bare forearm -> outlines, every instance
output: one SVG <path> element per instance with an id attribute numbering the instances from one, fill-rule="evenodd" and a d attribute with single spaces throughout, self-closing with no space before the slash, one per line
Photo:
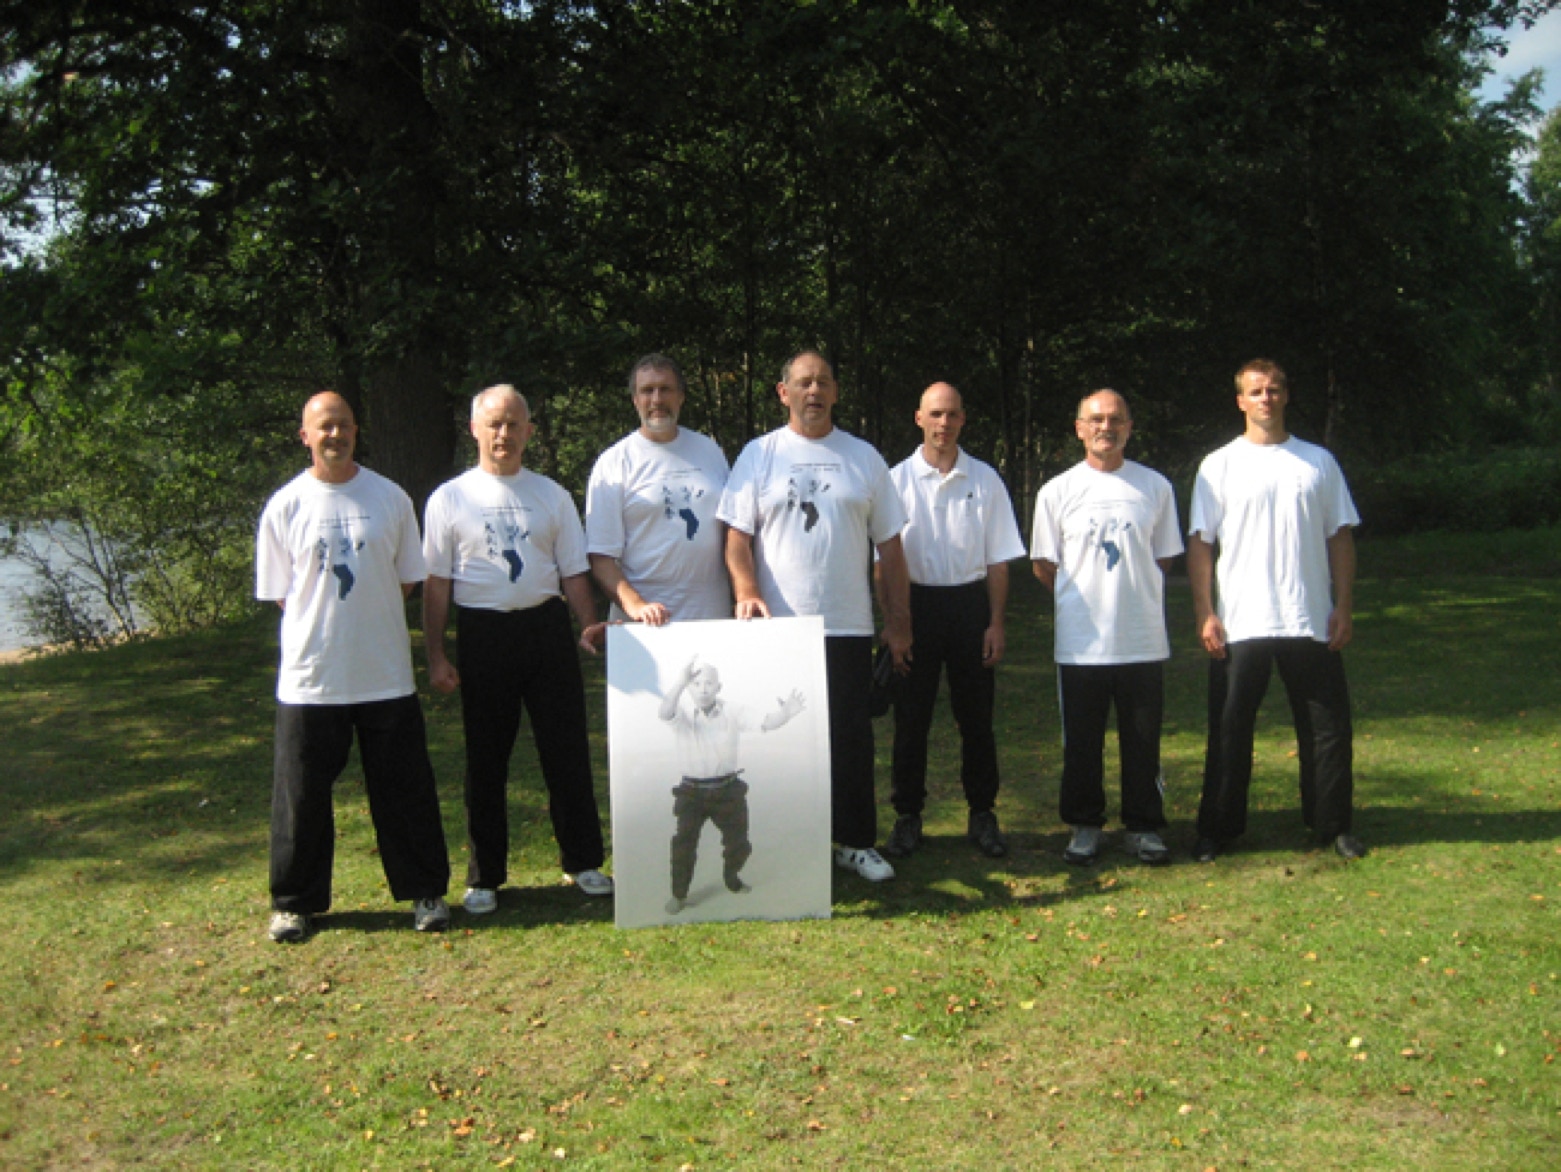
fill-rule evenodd
<path id="1" fill-rule="evenodd" d="M 1334 610 L 1353 614 L 1353 595 L 1356 575 L 1357 561 L 1352 529 L 1346 525 L 1328 539 L 1328 556 L 1334 596 Z"/>
<path id="2" fill-rule="evenodd" d="M 990 613 L 989 625 L 1000 629 L 1005 626 L 1006 616 L 1006 607 L 1009 591 L 1009 571 L 1007 563 L 997 563 L 986 566 L 986 582 Z"/>
<path id="3" fill-rule="evenodd" d="M 422 601 L 422 616 L 425 651 L 431 661 L 445 658 L 444 637 L 448 619 L 453 584 L 451 579 L 431 575 L 425 580 Z"/>
<path id="4" fill-rule="evenodd" d="M 1199 536 L 1191 535 L 1186 544 L 1186 561 L 1188 577 L 1197 621 L 1200 625 L 1214 613 L 1213 584 L 1213 546 Z"/>
<path id="5" fill-rule="evenodd" d="M 585 572 L 564 578 L 561 583 L 564 595 L 569 607 L 582 631 L 597 624 L 597 617 L 595 603 L 590 584 L 590 575 Z"/>

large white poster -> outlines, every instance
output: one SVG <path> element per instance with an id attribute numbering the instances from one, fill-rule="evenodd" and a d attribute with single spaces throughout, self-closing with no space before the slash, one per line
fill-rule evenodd
<path id="1" fill-rule="evenodd" d="M 608 628 L 608 712 L 616 924 L 620 928 L 721 920 L 824 918 L 831 908 L 828 718 L 822 620 L 818 616 L 745 621 L 680 622 L 656 628 L 630 623 Z"/>

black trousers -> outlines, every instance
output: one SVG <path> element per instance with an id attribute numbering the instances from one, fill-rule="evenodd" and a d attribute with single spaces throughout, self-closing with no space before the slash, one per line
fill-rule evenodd
<path id="1" fill-rule="evenodd" d="M 1109 665 L 1058 665 L 1058 686 L 1064 736 L 1064 765 L 1060 793 L 1060 817 L 1068 825 L 1102 827 L 1106 822 L 1103 752 L 1111 708 L 1116 708 L 1121 776 L 1121 819 L 1128 832 L 1156 831 L 1165 826 L 1160 758 L 1160 745 L 1163 708 L 1163 665 L 1160 661 Z"/>
<path id="2" fill-rule="evenodd" d="M 697 848 L 705 820 L 713 822 L 721 834 L 723 846 L 723 864 L 725 875 L 735 876 L 753 853 L 749 833 L 748 784 L 734 775 L 721 784 L 702 784 L 686 778 L 671 791 L 675 797 L 674 812 L 677 824 L 671 844 L 671 886 L 673 896 L 681 900 L 687 897 L 697 862 Z"/>
<path id="3" fill-rule="evenodd" d="M 990 601 L 985 580 L 952 587 L 911 585 L 913 653 L 909 675 L 899 680 L 895 691 L 891 802 L 898 816 L 920 815 L 925 807 L 928 741 L 941 674 L 947 670 L 952 711 L 962 739 L 961 781 L 969 808 L 979 813 L 993 809 L 999 786 L 998 762 L 993 725 L 995 670 L 983 665 L 984 634 L 990 622 Z"/>
<path id="4" fill-rule="evenodd" d="M 270 838 L 270 890 L 274 909 L 308 915 L 322 913 L 330 908 L 335 832 L 332 790 L 349 759 L 353 738 L 357 737 L 369 808 L 381 862 L 394 899 L 404 901 L 444 896 L 451 872 L 434 777 L 428 754 L 424 721 L 416 694 L 393 699 L 350 705 L 279 704 L 275 724 L 274 775 Z"/>
<path id="5" fill-rule="evenodd" d="M 868 636 L 826 636 L 825 646 L 830 732 L 832 840 L 840 845 L 858 849 L 874 847 L 876 840 L 876 806 L 874 796 L 874 746 L 870 699 L 872 675 L 872 639 Z"/>
<path id="6" fill-rule="evenodd" d="M 506 882 L 509 839 L 506 791 L 510 758 L 520 727 L 522 704 L 529 715 L 541 769 L 549 797 L 549 812 L 564 871 L 572 874 L 602 866 L 605 856 L 589 751 L 583 676 L 566 605 L 556 598 L 531 609 L 510 612 L 457 608 L 458 654 L 467 763 L 465 789 L 469 851 L 467 885 L 494 889 Z"/>
<path id="7" fill-rule="evenodd" d="M 1198 834 L 1224 842 L 1245 832 L 1256 719 L 1270 679 L 1271 668 L 1276 664 L 1288 697 L 1297 738 L 1303 820 L 1325 841 L 1351 829 L 1353 798 L 1353 735 L 1350 702 L 1342 655 L 1309 638 L 1270 638 L 1228 643 L 1227 658 L 1210 660 L 1208 705 L 1209 725 L 1202 796 L 1198 817 Z"/>

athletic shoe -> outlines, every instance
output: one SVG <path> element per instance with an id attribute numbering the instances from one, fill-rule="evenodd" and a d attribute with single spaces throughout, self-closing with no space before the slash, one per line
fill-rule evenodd
<path id="1" fill-rule="evenodd" d="M 835 864 L 843 869 L 855 871 L 859 876 L 872 882 L 882 882 L 893 878 L 895 874 L 894 868 L 873 848 L 856 849 L 840 846 L 835 849 Z"/>
<path id="2" fill-rule="evenodd" d="M 308 932 L 308 918 L 302 914 L 277 910 L 272 916 L 269 927 L 269 936 L 276 943 L 289 943 L 301 941 Z"/>
<path id="3" fill-rule="evenodd" d="M 450 918 L 449 908 L 442 896 L 429 899 L 416 900 L 413 905 L 415 930 L 422 932 L 442 932 L 448 927 Z"/>
<path id="4" fill-rule="evenodd" d="M 614 890 L 613 880 L 596 869 L 588 869 L 569 877 L 580 890 L 589 896 L 601 897 L 613 895 Z"/>
<path id="5" fill-rule="evenodd" d="M 967 838 L 989 857 L 998 858 L 1006 856 L 1008 848 L 1000 831 L 995 811 L 970 811 L 967 826 Z"/>
<path id="6" fill-rule="evenodd" d="M 1101 829 L 1093 826 L 1078 826 L 1073 828 L 1073 834 L 1069 844 L 1063 853 L 1064 861 L 1071 864 L 1084 866 L 1094 864 L 1099 854 L 1103 836 Z"/>
<path id="7" fill-rule="evenodd" d="M 496 889 L 477 887 L 469 887 L 466 891 L 462 902 L 466 913 L 473 915 L 486 915 L 496 911 L 498 903 Z"/>
<path id="8" fill-rule="evenodd" d="M 1216 839 L 1206 836 L 1198 836 L 1193 849 L 1193 856 L 1195 861 L 1201 863 L 1212 863 L 1222 851 L 1222 844 Z"/>
<path id="9" fill-rule="evenodd" d="M 1141 862 L 1152 865 L 1162 865 L 1171 862 L 1171 852 L 1159 834 L 1153 831 L 1147 832 L 1127 832 L 1124 836 L 1123 846 L 1128 853 L 1135 854 Z"/>
<path id="10" fill-rule="evenodd" d="M 920 846 L 922 838 L 922 823 L 919 815 L 905 815 L 897 818 L 891 833 L 883 849 L 883 854 L 898 858 L 908 857 Z"/>
<path id="11" fill-rule="evenodd" d="M 1356 837 L 1348 833 L 1344 833 L 1337 836 L 1333 844 L 1336 853 L 1345 860 L 1356 860 L 1365 856 L 1367 849 Z"/>

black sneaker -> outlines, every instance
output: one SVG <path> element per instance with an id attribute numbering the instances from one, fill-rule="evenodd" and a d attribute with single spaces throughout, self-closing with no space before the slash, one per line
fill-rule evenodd
<path id="1" fill-rule="evenodd" d="M 995 811 L 970 811 L 966 835 L 983 853 L 992 858 L 1005 857 L 1009 850 L 1000 831 Z"/>
<path id="2" fill-rule="evenodd" d="M 1339 856 L 1346 860 L 1356 860 L 1364 857 L 1368 849 L 1354 836 L 1348 833 L 1344 833 L 1337 836 L 1333 843 L 1334 849 Z"/>
<path id="3" fill-rule="evenodd" d="M 1196 840 L 1193 850 L 1193 859 L 1199 863 L 1212 863 L 1221 852 L 1221 845 L 1219 841 L 1211 837 L 1201 836 Z"/>
<path id="4" fill-rule="evenodd" d="M 910 855 L 921 845 L 922 835 L 922 823 L 919 815 L 905 815 L 897 818 L 890 835 L 883 848 L 883 854 L 896 858 L 902 858 Z"/>

